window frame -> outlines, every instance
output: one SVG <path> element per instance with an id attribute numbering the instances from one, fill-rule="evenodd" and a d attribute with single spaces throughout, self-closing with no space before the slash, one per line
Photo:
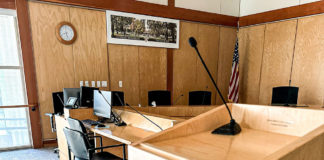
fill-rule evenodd
<path id="1" fill-rule="evenodd" d="M 3 69 L 12 70 L 20 70 L 20 76 L 22 88 L 23 89 L 22 91 L 24 94 L 24 100 L 23 98 L 24 104 L 21 105 L 28 105 L 29 104 L 28 101 L 26 83 L 25 74 L 23 61 L 21 44 L 19 30 L 17 15 L 16 10 L 8 9 L 4 9 L 0 8 L 0 16 L 4 15 L 5 16 L 12 16 L 14 20 L 15 32 L 16 39 L 17 43 L 17 48 L 18 56 L 19 66 L 4 66 L 0 65 L 0 70 L 5 70 Z M 22 104 L 18 104 L 20 105 Z"/>
<path id="2" fill-rule="evenodd" d="M 27 90 L 25 73 L 23 59 L 21 42 L 20 37 L 18 21 L 17 14 L 16 10 L 10 9 L 6 9 L 0 8 L 0 15 L 3 16 L 9 16 L 13 17 L 14 21 L 14 27 L 17 44 L 17 50 L 19 66 L 8 66 L 0 65 L 0 70 L 20 70 L 20 78 L 22 87 L 22 91 L 24 94 L 24 104 L 15 105 L 9 106 L 1 106 L 0 104 L 0 109 L 2 108 L 4 109 L 13 107 L 17 108 L 21 107 L 25 109 L 27 123 L 27 127 L 28 135 L 29 145 L 28 145 L 13 147 L 6 148 L 6 150 L 19 149 L 32 147 L 34 144 L 32 133 L 32 129 L 30 115 L 29 107 L 30 108 L 28 100 Z"/>

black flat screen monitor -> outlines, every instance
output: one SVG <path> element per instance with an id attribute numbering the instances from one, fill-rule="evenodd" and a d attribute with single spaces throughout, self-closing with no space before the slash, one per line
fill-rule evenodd
<path id="1" fill-rule="evenodd" d="M 89 107 L 93 107 L 93 100 L 94 90 L 98 90 L 98 88 L 90 87 L 82 86 L 80 90 L 81 90 L 80 95 L 80 106 Z"/>
<path id="2" fill-rule="evenodd" d="M 76 104 L 79 105 L 80 105 L 79 101 L 80 97 L 80 88 L 64 88 L 63 91 L 64 101 L 64 105 L 65 107 L 67 102 L 70 97 L 74 97 L 78 98 L 78 100 Z"/>
<path id="3" fill-rule="evenodd" d="M 64 105 L 63 96 L 63 92 L 53 92 L 52 94 L 53 104 L 54 110 L 54 114 L 58 114 L 60 115 L 64 113 Z"/>
<path id="4" fill-rule="evenodd" d="M 111 113 L 111 108 L 112 96 L 112 92 L 108 91 L 101 91 L 102 94 L 100 94 L 98 90 L 95 90 L 94 93 L 94 104 L 93 108 L 94 112 L 94 115 L 105 118 L 110 119 Z M 108 100 L 108 104 L 107 102 Z"/>
<path id="5" fill-rule="evenodd" d="M 273 88 L 272 97 L 272 105 L 281 106 L 295 106 L 297 105 L 298 97 L 298 92 L 299 88 L 298 87 L 280 86 L 282 87 L 277 87 Z"/>

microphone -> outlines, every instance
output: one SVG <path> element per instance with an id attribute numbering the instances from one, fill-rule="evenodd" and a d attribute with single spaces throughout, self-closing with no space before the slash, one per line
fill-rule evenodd
<path id="1" fill-rule="evenodd" d="M 98 91 L 102 97 L 103 97 L 106 102 L 111 108 L 111 112 L 113 116 L 114 122 L 115 125 L 120 126 L 125 126 L 126 124 L 127 123 L 123 122 L 121 118 L 118 114 L 114 113 L 113 109 L 112 111 L 112 106 L 111 105 L 106 98 L 99 89 Z"/>
<path id="2" fill-rule="evenodd" d="M 213 84 L 221 98 L 227 109 L 231 119 L 229 124 L 224 125 L 216 129 L 211 133 L 213 134 L 230 135 L 235 135 L 241 132 L 241 127 L 237 124 L 233 118 L 230 110 L 224 98 L 216 84 L 216 83 L 211 74 L 209 70 L 201 56 L 197 47 L 197 42 L 194 37 L 190 37 L 189 40 L 189 44 L 195 49 L 197 54 L 201 61 L 211 80 L 213 83 Z"/>
<path id="3" fill-rule="evenodd" d="M 143 114 L 141 113 L 137 110 L 131 106 L 127 103 L 126 102 L 126 106 L 130 107 L 132 109 L 140 115 L 149 121 L 156 126 L 162 131 L 164 130 L 159 126 L 159 125 L 155 123 Z M 122 105 L 125 106 L 121 99 L 117 93 L 115 93 L 115 94 L 119 100 Z"/>
<path id="4" fill-rule="evenodd" d="M 182 93 L 180 96 L 178 96 L 173 104 L 177 104 L 175 103 L 177 102 L 181 99 L 180 98 L 184 96 Z"/>

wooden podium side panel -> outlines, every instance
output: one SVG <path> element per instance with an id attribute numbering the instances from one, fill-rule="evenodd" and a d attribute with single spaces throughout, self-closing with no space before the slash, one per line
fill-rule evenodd
<path id="1" fill-rule="evenodd" d="M 135 145 L 144 141 L 149 143 L 161 141 L 175 138 L 189 135 L 206 131 L 211 131 L 229 122 L 230 120 L 229 116 L 225 116 L 223 115 L 228 115 L 228 112 L 224 105 L 220 107 L 219 107 L 195 117 L 190 119 L 175 126 L 165 131 L 157 133 L 154 135 L 144 139 L 133 145 Z"/>
<path id="2" fill-rule="evenodd" d="M 324 158 L 324 125 L 322 125 L 322 126 L 303 137 L 302 137 L 296 141 L 285 147 L 267 157 L 265 160 L 279 160 L 277 159 L 284 160 L 323 160 Z"/>
<path id="3" fill-rule="evenodd" d="M 324 110 L 310 109 L 293 108 L 287 107 L 273 107 L 267 106 L 253 105 L 233 104 L 232 111 L 233 116 L 237 122 L 241 124 L 241 127 L 271 132 L 300 137 L 305 135 L 324 124 Z"/>
<path id="4" fill-rule="evenodd" d="M 301 147 L 300 147 L 282 158 L 279 159 L 281 160 L 307 160 L 305 159 L 314 160 L 323 160 L 324 158 L 324 133 L 321 135 L 313 139 Z"/>

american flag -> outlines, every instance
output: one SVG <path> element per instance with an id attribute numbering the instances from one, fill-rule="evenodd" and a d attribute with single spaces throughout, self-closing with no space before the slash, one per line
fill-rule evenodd
<path id="1" fill-rule="evenodd" d="M 238 46 L 239 48 L 238 40 L 236 40 L 235 50 L 234 52 L 232 66 L 232 72 L 230 80 L 229 88 L 228 99 L 229 101 L 234 103 L 238 103 L 239 97 L 239 57 Z"/>

